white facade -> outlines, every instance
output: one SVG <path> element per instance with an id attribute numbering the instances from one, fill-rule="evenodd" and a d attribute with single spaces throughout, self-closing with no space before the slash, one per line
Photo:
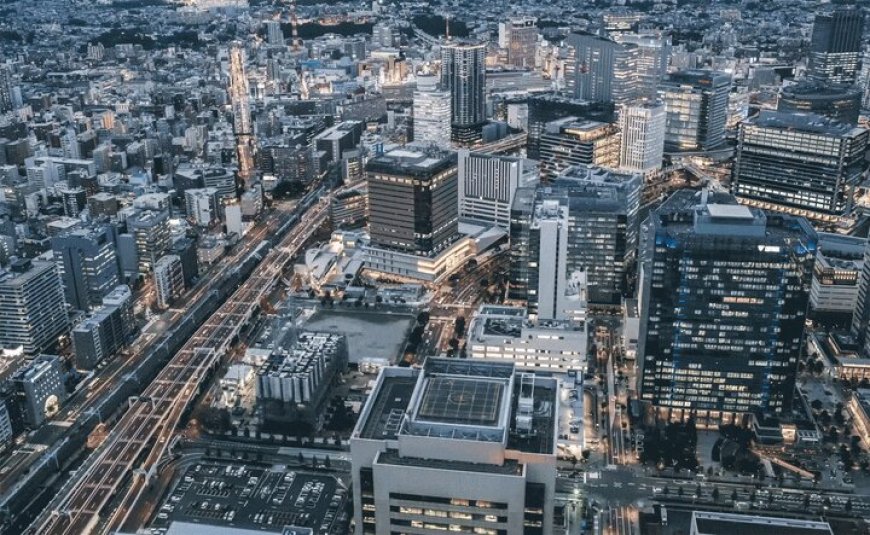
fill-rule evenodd
<path id="1" fill-rule="evenodd" d="M 417 89 L 414 94 L 413 101 L 413 113 L 414 141 L 419 143 L 432 144 L 445 147 L 450 145 L 451 125 L 451 101 L 450 92 L 438 89 L 438 77 L 430 75 L 418 75 L 417 80 Z"/>
<path id="2" fill-rule="evenodd" d="M 217 204 L 218 194 L 217 188 L 203 188 L 189 189 L 185 191 L 185 196 L 186 212 L 189 220 L 201 227 L 208 227 L 218 220 L 218 208 Z"/>
<path id="3" fill-rule="evenodd" d="M 399 280 L 408 280 L 430 282 L 438 282 L 465 263 L 475 252 L 474 241 L 468 237 L 462 237 L 435 256 L 425 256 L 372 246 L 363 246 L 364 269 L 389 276 L 393 276 Z"/>
<path id="4" fill-rule="evenodd" d="M 481 153 L 475 153 L 462 149 L 458 155 L 458 193 L 460 218 L 508 229 L 510 222 L 510 210 L 517 187 L 533 186 L 538 180 L 538 168 L 536 162 L 508 156 L 498 156 Z"/>
<path id="5" fill-rule="evenodd" d="M 525 307 L 514 307 L 484 304 L 480 307 L 473 318 L 468 329 L 467 349 L 469 358 L 497 362 L 512 362 L 521 371 L 565 373 L 571 370 L 585 370 L 588 336 L 585 322 L 559 321 L 530 322 Z"/>
<path id="6" fill-rule="evenodd" d="M 825 254 L 825 250 L 822 246 L 817 254 L 810 290 L 810 306 L 814 312 L 852 313 L 857 305 L 859 290 L 859 282 L 863 265 L 863 259 L 859 257 L 850 259 L 838 258 Z"/>
<path id="7" fill-rule="evenodd" d="M 242 208 L 239 202 L 235 202 L 224 206 L 224 215 L 226 230 L 226 234 L 236 234 L 240 239 L 244 234 L 244 226 L 242 218 Z"/>
<path id="8" fill-rule="evenodd" d="M 621 106 L 619 112 L 619 125 L 621 132 L 620 169 L 643 174 L 647 176 L 661 170 L 664 149 L 666 118 L 665 106 L 661 101 L 655 102 L 638 102 Z"/>
<path id="9" fill-rule="evenodd" d="M 567 273 L 569 221 L 568 207 L 560 205 L 559 201 L 547 199 L 537 206 L 531 230 L 540 244 L 538 257 L 530 259 L 529 267 L 537 272 L 537 285 L 529 289 L 529 293 L 536 298 L 537 308 L 534 320 L 568 320 L 585 321 L 587 298 L 587 289 L 586 274 L 582 272 Z"/>
<path id="10" fill-rule="evenodd" d="M 181 259 L 176 255 L 165 255 L 155 263 L 153 275 L 155 290 L 156 302 L 158 307 L 162 309 L 168 308 L 176 298 L 178 298 L 184 286 L 184 280 Z"/>

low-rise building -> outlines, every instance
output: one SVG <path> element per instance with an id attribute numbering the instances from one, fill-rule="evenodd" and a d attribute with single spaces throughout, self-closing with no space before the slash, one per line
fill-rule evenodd
<path id="1" fill-rule="evenodd" d="M 745 515 L 721 512 L 703 511 L 693 511 L 689 535 L 732 535 L 738 533 L 789 535 L 833 535 L 833 531 L 827 522 L 802 519 L 784 518 L 754 515 Z"/>

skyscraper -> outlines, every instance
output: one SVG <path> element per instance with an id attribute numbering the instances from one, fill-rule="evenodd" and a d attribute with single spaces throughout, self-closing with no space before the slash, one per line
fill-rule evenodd
<path id="1" fill-rule="evenodd" d="M 0 347 L 13 349 L 21 346 L 26 355 L 35 355 L 52 347 L 57 343 L 59 338 L 67 333 L 69 326 L 69 321 L 64 303 L 63 287 L 54 263 L 25 260 L 15 260 L 8 269 L 0 269 Z"/>
<path id="2" fill-rule="evenodd" d="M 565 78 L 567 89 L 575 98 L 596 102 L 624 102 L 638 96 L 637 87 L 637 46 L 633 44 L 621 44 L 605 37 L 587 33 L 572 33 L 566 38 L 569 54 L 566 64 Z"/>
<path id="3" fill-rule="evenodd" d="M 424 151 L 404 147 L 376 156 L 367 163 L 366 170 L 369 204 L 369 231 L 373 245 L 403 252 L 426 255 L 433 254 L 449 245 L 457 236 L 458 222 L 457 209 L 457 158 L 455 153 L 436 149 Z"/>
<path id="4" fill-rule="evenodd" d="M 565 276 L 569 277 L 576 272 L 585 272 L 588 289 L 588 302 L 608 304 L 618 304 L 628 288 L 628 278 L 635 260 L 639 228 L 638 218 L 643 181 L 639 174 L 625 173 L 589 166 L 570 167 L 546 187 L 539 188 L 539 199 L 556 201 L 567 208 L 567 227 L 565 263 Z M 541 246 L 547 248 L 547 243 L 543 242 Z"/>
<path id="5" fill-rule="evenodd" d="M 180 295 L 184 288 L 184 277 L 181 259 L 175 255 L 164 255 L 155 263 L 153 274 L 155 288 L 156 302 L 158 308 L 163 309 L 169 308 Z"/>
<path id="6" fill-rule="evenodd" d="M 614 39 L 621 44 L 634 47 L 635 61 L 634 85 L 635 97 L 639 98 L 656 99 L 659 83 L 666 76 L 672 50 L 671 37 L 667 35 L 648 33 L 638 34 L 632 33 L 615 34 Z"/>
<path id="7" fill-rule="evenodd" d="M 135 242 L 139 273 L 146 274 L 150 272 L 158 259 L 168 251 L 170 244 L 169 216 L 167 211 L 141 210 L 127 218 L 126 222 L 129 233 L 133 235 Z"/>
<path id="8" fill-rule="evenodd" d="M 54 255 L 63 283 L 67 304 L 74 309 L 86 311 L 101 304 L 104 297 L 112 291 L 120 282 L 120 270 L 114 240 L 109 227 L 103 226 L 94 228 L 77 230 L 51 238 L 51 242 Z"/>
<path id="9" fill-rule="evenodd" d="M 9 67 L 5 65 L 0 65 L 0 114 L 12 111 L 14 106 L 13 95 L 12 75 Z"/>
<path id="10" fill-rule="evenodd" d="M 639 383 L 640 400 L 655 407 L 663 418 L 687 418 L 691 413 L 717 421 L 730 421 L 739 415 L 756 409 L 766 413 L 778 414 L 789 410 L 794 396 L 796 368 L 802 345 L 817 238 L 816 233 L 804 218 L 772 214 L 737 204 L 731 195 L 679 190 L 651 215 L 640 249 L 641 277 L 640 281 L 641 315 L 638 355 L 640 368 Z"/>
<path id="11" fill-rule="evenodd" d="M 862 9 L 851 7 L 839 7 L 831 12 L 818 14 L 815 19 L 810 46 L 808 73 L 811 78 L 826 82 L 854 84 L 861 69 L 862 39 L 865 14 Z"/>
<path id="12" fill-rule="evenodd" d="M 538 181 L 538 170 L 536 162 L 520 158 L 471 152 L 463 149 L 458 152 L 458 183 L 459 217 L 465 219 L 489 225 L 496 225 L 505 229 L 509 227 L 510 210 L 516 190 L 521 187 L 533 186 Z"/>
<path id="13" fill-rule="evenodd" d="M 417 75 L 417 87 L 413 97 L 413 138 L 416 143 L 432 144 L 443 147 L 449 147 L 451 138 L 451 95 L 449 91 L 442 90 L 438 85 L 438 78 L 433 75 Z"/>
<path id="14" fill-rule="evenodd" d="M 728 73 L 706 70 L 690 69 L 672 73 L 660 84 L 659 95 L 666 105 L 666 126 L 665 141 L 666 149 L 674 151 L 684 151 L 707 150 L 718 147 L 724 142 L 731 78 Z"/>
<path id="15" fill-rule="evenodd" d="M 856 191 L 865 171 L 864 154 L 868 144 L 868 130 L 841 123 L 813 114 L 762 111 L 760 115 L 743 122 L 740 127 L 737 152 L 732 178 L 732 190 L 737 196 L 762 208 L 783 211 L 831 223 L 850 213 L 854 204 Z"/>
<path id="16" fill-rule="evenodd" d="M 620 107 L 619 114 L 619 125 L 621 136 L 619 166 L 622 170 L 650 175 L 661 169 L 664 149 L 666 122 L 666 113 L 664 104 L 660 101 L 644 101 L 630 103 Z"/>
<path id="17" fill-rule="evenodd" d="M 452 39 L 441 44 L 441 87 L 451 92 L 451 111 L 452 139 L 461 144 L 473 144 L 481 139 L 481 130 L 486 121 L 485 96 L 485 73 L 486 43 L 474 42 Z"/>
<path id="18" fill-rule="evenodd" d="M 527 157 L 536 160 L 540 158 L 540 139 L 546 124 L 554 120 L 571 117 L 608 123 L 614 120 L 614 104 L 607 102 L 592 102 L 571 97 L 557 93 L 542 93 L 529 96 L 527 100 L 528 116 L 528 128 Z"/>
<path id="19" fill-rule="evenodd" d="M 284 45 L 284 38 L 280 21 L 271 20 L 265 22 L 266 34 L 268 45 L 279 46 Z"/>
<path id="20" fill-rule="evenodd" d="M 620 134 L 616 125 L 588 120 L 579 120 L 575 117 L 567 117 L 547 124 L 541 134 L 539 158 L 541 165 L 541 180 L 545 181 L 553 179 L 570 166 L 585 164 L 614 168 L 618 167 L 620 151 Z"/>
<path id="21" fill-rule="evenodd" d="M 538 30 L 535 18 L 516 18 L 499 24 L 499 46 L 507 50 L 507 62 L 511 67 L 530 69 L 534 68 L 537 49 Z"/>

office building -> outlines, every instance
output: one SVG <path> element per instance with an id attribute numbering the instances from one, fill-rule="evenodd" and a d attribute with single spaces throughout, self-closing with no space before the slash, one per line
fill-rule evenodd
<path id="1" fill-rule="evenodd" d="M 529 263 L 532 253 L 530 249 L 531 227 L 534 216 L 536 201 L 536 187 L 517 188 L 510 212 L 509 241 L 510 245 L 509 256 L 508 298 L 513 301 L 526 302 L 529 297 L 529 290 L 530 270 Z"/>
<path id="2" fill-rule="evenodd" d="M 546 124 L 541 135 L 539 156 L 542 182 L 552 180 L 568 167 L 579 165 L 592 165 L 609 168 L 618 168 L 620 153 L 620 131 L 615 125 L 589 120 L 579 120 L 575 117 L 567 117 Z"/>
<path id="3" fill-rule="evenodd" d="M 184 275 L 181 260 L 177 255 L 165 255 L 158 260 L 154 267 L 153 277 L 157 307 L 161 309 L 169 308 L 177 298 L 179 298 L 184 288 Z"/>
<path id="4" fill-rule="evenodd" d="M 773 517 L 769 516 L 749 515 L 721 512 L 701 511 L 695 510 L 692 514 L 689 535 L 732 535 L 738 533 L 759 534 L 794 535 L 830 535 L 834 534 L 828 522 L 803 519 Z"/>
<path id="5" fill-rule="evenodd" d="M 510 220 L 510 208 L 517 188 L 534 186 L 538 180 L 538 168 L 536 162 L 520 158 L 471 152 L 463 149 L 458 153 L 458 182 L 459 218 L 487 225 L 499 226 L 507 230 Z"/>
<path id="6" fill-rule="evenodd" d="M 434 149 L 423 150 L 405 147 L 372 157 L 367 164 L 366 170 L 369 206 L 369 230 L 372 245 L 415 254 L 430 255 L 443 249 L 456 239 L 458 226 L 457 169 L 456 153 Z"/>
<path id="7" fill-rule="evenodd" d="M 219 219 L 219 210 L 220 206 L 219 202 L 218 191 L 216 188 L 196 188 L 185 190 L 184 194 L 185 200 L 185 210 L 189 221 L 194 224 L 200 227 L 208 227 L 216 223 Z"/>
<path id="8" fill-rule="evenodd" d="M 432 144 L 443 147 L 449 147 L 451 138 L 451 96 L 449 91 L 443 90 L 438 86 L 438 78 L 433 75 L 418 75 L 417 80 L 417 87 L 413 97 L 413 140 L 418 143 L 427 144 Z"/>
<path id="9" fill-rule="evenodd" d="M 52 262 L 47 262 L 24 260 L 14 260 L 7 269 L 0 268 L 0 347 L 10 349 L 22 348 L 25 354 L 34 355 L 54 347 L 62 336 L 66 336 L 69 326 L 69 322 L 64 301 L 64 291 L 56 265 Z"/>
<path id="10" fill-rule="evenodd" d="M 647 176 L 657 174 L 662 166 L 666 125 L 666 113 L 664 104 L 660 101 L 642 101 L 627 104 L 620 107 L 619 112 L 619 128 L 621 133 L 619 167 L 622 170 L 641 174 Z"/>
<path id="11" fill-rule="evenodd" d="M 451 39 L 441 44 L 441 87 L 451 93 L 451 110 L 452 140 L 460 144 L 473 144 L 481 140 L 482 128 L 486 121 L 485 92 L 485 73 L 486 43 Z"/>
<path id="12" fill-rule="evenodd" d="M 625 102 L 639 96 L 637 84 L 637 46 L 633 44 L 621 44 L 606 37 L 587 33 L 572 33 L 566 39 L 568 57 L 565 62 L 565 76 L 566 89 L 574 98 L 597 102 Z"/>
<path id="13" fill-rule="evenodd" d="M 52 355 L 38 355 L 13 374 L 10 379 L 23 412 L 25 424 L 31 429 L 35 429 L 48 419 L 56 415 L 67 396 L 64 381 L 64 374 L 60 357 Z"/>
<path id="14" fill-rule="evenodd" d="M 188 165 L 184 165 L 175 170 L 175 175 L 174 179 L 176 183 L 180 181 L 193 186 L 189 187 L 208 187 L 217 189 L 222 200 L 229 201 L 237 197 L 237 189 L 236 180 L 233 172 L 229 169 L 218 167 L 196 167 Z"/>
<path id="15" fill-rule="evenodd" d="M 613 36 L 615 41 L 627 47 L 633 47 L 635 58 L 635 71 L 633 75 L 633 98 L 656 99 L 659 84 L 666 74 L 669 65 L 672 47 L 670 36 L 650 33 L 621 33 Z"/>
<path id="16" fill-rule="evenodd" d="M 120 282 L 120 269 L 111 228 L 107 226 L 99 226 L 90 228 L 74 230 L 51 238 L 51 243 L 54 256 L 63 284 L 67 304 L 73 309 L 86 311 L 101 304 L 103 297 L 113 290 Z"/>
<path id="17" fill-rule="evenodd" d="M 810 218 L 821 222 L 836 223 L 852 212 L 858 187 L 863 179 L 865 169 L 864 154 L 867 148 L 870 131 L 811 114 L 762 111 L 759 115 L 742 123 L 739 130 L 737 153 L 732 175 L 732 190 L 742 201 L 765 209 L 781 211 Z"/>
<path id="18" fill-rule="evenodd" d="M 564 259 L 566 276 L 578 272 L 585 273 L 588 290 L 588 301 L 600 304 L 619 304 L 629 288 L 629 277 L 633 270 L 638 242 L 639 224 L 638 217 L 643 180 L 638 174 L 620 172 L 588 166 L 577 166 L 568 169 L 547 187 L 538 189 L 538 197 L 545 201 L 555 201 L 568 209 L 567 249 Z M 535 298 L 529 297 L 530 307 Z M 547 249 L 547 242 L 543 241 L 543 248 Z M 544 269 L 543 264 L 539 263 L 539 268 Z"/>
<path id="19" fill-rule="evenodd" d="M 169 215 L 167 211 L 140 210 L 127 217 L 126 222 L 128 232 L 133 236 L 139 273 L 143 275 L 150 273 L 157 260 L 166 253 L 170 245 Z"/>
<path id="20" fill-rule="evenodd" d="M 281 22 L 276 20 L 269 20 L 264 23 L 266 32 L 267 43 L 272 46 L 284 46 L 284 36 L 281 27 Z"/>
<path id="21" fill-rule="evenodd" d="M 559 404 L 557 379 L 517 372 L 512 364 L 479 362 L 468 359 L 429 359 L 421 369 L 391 367 L 382 369 L 351 436 L 352 474 L 356 535 L 392 533 L 448 531 L 520 535 L 553 533 L 556 471 L 556 440 Z"/>
<path id="22" fill-rule="evenodd" d="M 783 88 L 780 94 L 776 111 L 796 113 L 795 112 L 816 114 L 850 125 L 857 125 L 861 108 L 862 92 L 857 86 L 837 85 L 817 81 L 807 80 Z"/>
<path id="23" fill-rule="evenodd" d="M 354 150 L 359 144 L 363 131 L 364 125 L 362 121 L 343 121 L 317 134 L 314 138 L 313 142 L 317 151 L 321 151 L 325 154 L 327 161 L 331 164 L 337 164 L 341 162 L 345 153 Z"/>
<path id="24" fill-rule="evenodd" d="M 93 370 L 101 362 L 113 356 L 126 345 L 129 333 L 134 326 L 126 324 L 131 318 L 132 314 L 126 314 L 131 305 L 128 301 L 127 305 L 104 305 L 73 328 L 71 334 L 76 368 L 80 370 Z"/>
<path id="25" fill-rule="evenodd" d="M 527 157 L 536 160 L 540 159 L 540 139 L 547 123 L 568 117 L 576 117 L 580 119 L 597 121 L 605 123 L 614 122 L 614 104 L 609 102 L 592 102 L 574 98 L 558 93 L 542 93 L 529 96 L 526 102 L 528 117 L 528 126 Z"/>
<path id="26" fill-rule="evenodd" d="M 844 318 L 851 320 L 858 302 L 859 287 L 863 266 L 865 239 L 856 237 L 825 233 L 820 233 L 810 293 L 810 306 L 815 318 L 821 321 Z"/>
<path id="27" fill-rule="evenodd" d="M 507 51 L 507 64 L 512 67 L 520 69 L 533 69 L 535 65 L 538 35 L 537 20 L 533 18 L 516 18 L 499 24 L 499 46 Z"/>
<path id="28" fill-rule="evenodd" d="M 660 418 L 683 419 L 692 414 L 715 421 L 735 421 L 740 415 L 756 410 L 766 414 L 783 414 L 791 410 L 798 362 L 803 342 L 805 320 L 818 237 L 805 218 L 769 213 L 737 204 L 729 194 L 683 191 L 674 194 L 650 216 L 640 249 L 640 276 L 641 326 L 638 351 L 640 400 L 658 411 Z"/>
<path id="29" fill-rule="evenodd" d="M 14 89 L 11 69 L 6 65 L 0 65 L 0 115 L 11 111 L 14 109 Z"/>
<path id="30" fill-rule="evenodd" d="M 810 44 L 808 74 L 811 79 L 834 83 L 854 84 L 861 69 L 864 17 L 864 9 L 844 6 L 835 9 L 831 12 L 818 14 L 815 19 Z"/>
<path id="31" fill-rule="evenodd" d="M 723 72 L 692 69 L 670 73 L 659 85 L 659 97 L 666 105 L 666 126 L 665 141 L 666 151 L 693 151 L 713 149 L 723 145 L 728 112 L 728 103 L 731 84 L 731 76 Z"/>
<path id="32" fill-rule="evenodd" d="M 490 362 L 506 362 L 515 364 L 517 371 L 560 373 L 585 369 L 588 334 L 585 321 L 530 321 L 526 308 L 483 304 L 476 312 L 469 324 L 466 349 L 468 358 Z"/>
<path id="33" fill-rule="evenodd" d="M 864 355 L 870 355 L 870 321 L 870 238 L 863 243 L 865 248 L 863 256 L 862 271 L 858 283 L 858 295 L 856 300 L 856 304 L 852 318 L 851 333 L 855 340 L 862 348 Z"/>

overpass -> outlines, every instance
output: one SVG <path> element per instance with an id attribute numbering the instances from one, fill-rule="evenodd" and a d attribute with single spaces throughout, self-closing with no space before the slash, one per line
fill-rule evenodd
<path id="1" fill-rule="evenodd" d="M 103 444 L 67 483 L 52 502 L 26 531 L 40 535 L 85 534 L 110 531 L 124 521 L 155 472 L 155 468 L 163 456 L 182 417 L 241 330 L 257 312 L 261 298 L 269 293 L 285 268 L 327 216 L 331 195 L 323 198 L 306 212 L 280 243 L 267 254 L 251 275 L 187 341 L 139 397 L 129 398 L 129 408 L 110 431 Z M 115 507 L 108 506 L 120 497 Z"/>

